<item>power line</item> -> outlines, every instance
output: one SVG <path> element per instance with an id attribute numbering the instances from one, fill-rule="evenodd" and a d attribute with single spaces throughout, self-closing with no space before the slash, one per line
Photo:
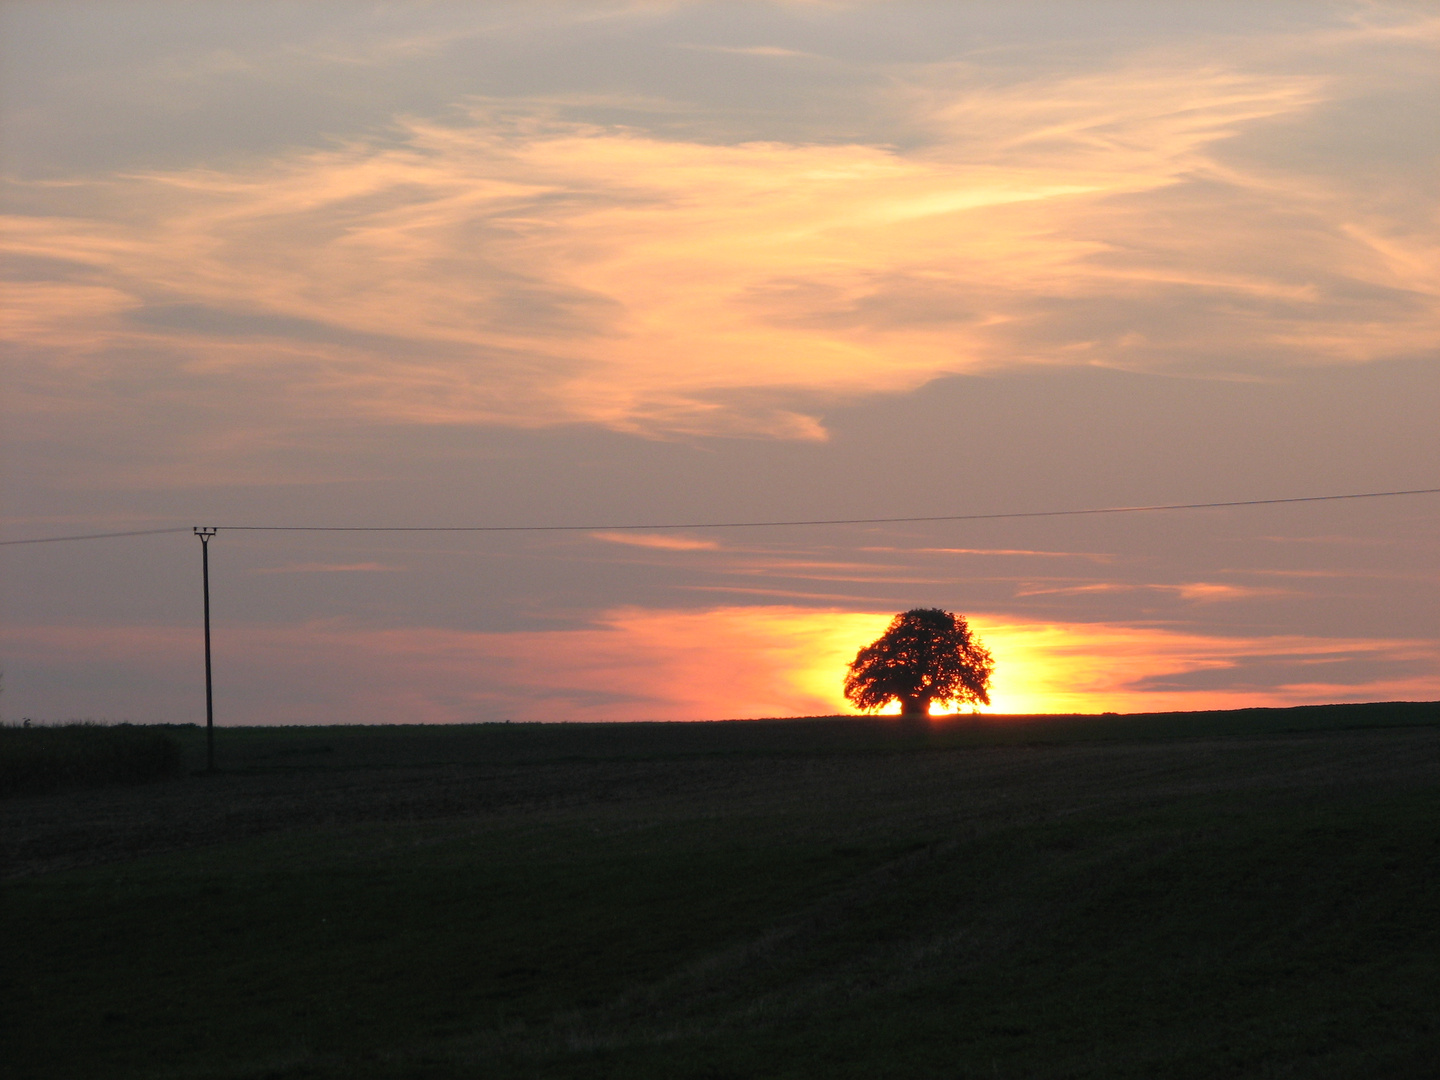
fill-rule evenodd
<path id="1" fill-rule="evenodd" d="M 313 532 L 463 532 L 486 533 L 523 532 L 585 532 L 817 526 L 920 523 L 1017 519 L 1244 507 L 1439 494 L 1440 488 L 1431 488 L 1316 496 L 1178 504 L 1168 504 L 1002 513 L 861 518 L 636 524 L 479 526 L 330 526 L 308 525 L 222 525 L 214 528 L 230 531 Z M 189 531 L 189 527 L 1 541 L 0 546 L 173 533 Z"/>
<path id="2" fill-rule="evenodd" d="M 1440 493 L 1440 488 L 1303 497 L 1203 503 L 1132 506 L 1029 512 L 868 518 L 648 524 L 586 525 L 466 526 L 219 526 L 224 529 L 240 531 L 409 532 L 470 532 L 619 531 L 884 524 L 990 520 L 1164 511 L 1302 503 Z"/>
<path id="3" fill-rule="evenodd" d="M 0 546 L 62 542 L 153 535 L 186 532 L 190 531 L 190 526 L 133 531 L 101 533 L 0 541 Z"/>

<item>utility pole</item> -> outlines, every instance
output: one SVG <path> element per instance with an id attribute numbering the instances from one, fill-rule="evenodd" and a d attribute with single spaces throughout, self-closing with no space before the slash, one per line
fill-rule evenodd
<path id="1" fill-rule="evenodd" d="M 207 772 L 211 773 L 215 772 L 214 753 L 214 723 L 211 648 L 210 600 L 208 561 L 208 543 L 217 533 L 216 527 L 194 527 L 194 534 L 200 538 L 202 545 L 202 562 L 204 613 L 204 639 L 206 694 L 206 704 Z"/>

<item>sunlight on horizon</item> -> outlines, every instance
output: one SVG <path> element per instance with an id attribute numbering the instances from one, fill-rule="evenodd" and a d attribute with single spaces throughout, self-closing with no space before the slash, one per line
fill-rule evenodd
<path id="1" fill-rule="evenodd" d="M 336 618 L 283 627 L 229 625 L 221 636 L 225 724 L 461 723 L 500 718 L 521 721 L 684 721 L 856 714 L 843 695 L 843 676 L 858 650 L 882 634 L 895 613 L 832 611 L 772 606 L 683 611 L 618 608 L 592 628 L 492 633 L 419 627 L 375 628 Z M 1434 659 L 1431 642 L 1305 638 L 1222 638 L 1117 624 L 1019 623 L 983 614 L 967 616 L 976 635 L 996 656 L 991 705 L 982 714 L 1141 712 L 1298 705 L 1351 700 L 1440 699 L 1440 678 L 1433 674 L 1355 684 L 1326 683 L 1317 673 L 1358 656 L 1389 663 Z M 57 650 L 90 652 L 111 669 L 178 689 L 177 707 L 193 700 L 195 633 L 190 628 L 55 626 L 0 631 L 0 643 L 13 663 Z M 1200 689 L 1192 682 L 1278 661 L 1318 675 L 1279 686 L 1261 686 L 1243 678 Z M 265 696 L 246 696 L 253 685 Z"/>

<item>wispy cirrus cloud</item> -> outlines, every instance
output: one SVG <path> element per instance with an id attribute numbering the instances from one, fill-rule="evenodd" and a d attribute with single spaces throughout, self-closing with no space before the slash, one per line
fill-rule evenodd
<path id="1" fill-rule="evenodd" d="M 250 572 L 258 574 L 299 573 L 375 573 L 404 572 L 407 567 L 384 564 L 367 560 L 367 562 L 341 563 L 308 562 L 287 564 L 282 566 L 253 568 Z"/>
<path id="2" fill-rule="evenodd" d="M 1128 581 L 1094 581 L 1073 585 L 1051 584 L 1028 585 L 1015 589 L 1016 597 L 1051 596 L 1078 596 L 1090 594 L 1148 591 L 1172 594 L 1185 601 L 1211 602 L 1285 596 L 1294 594 L 1280 588 L 1247 586 L 1229 583 L 1201 582 L 1169 584 Z"/>
<path id="3" fill-rule="evenodd" d="M 806 51 L 771 45 L 736 46 L 685 44 L 678 47 L 697 51 L 712 52 L 725 54 L 785 59 L 794 58 L 815 58 L 817 54 Z"/>
<path id="4" fill-rule="evenodd" d="M 921 146 L 761 142 L 711 144 L 478 104 L 455 123 L 402 116 L 389 130 L 247 164 L 9 185 L 28 212 L 5 220 L 8 247 L 27 279 L 6 286 L 7 335 L 34 359 L 18 390 L 52 405 L 114 378 L 138 350 L 165 358 L 177 395 L 197 372 L 261 406 L 385 422 L 547 424 L 584 420 L 627 431 L 824 438 L 814 402 L 906 390 L 944 373 L 1032 363 L 1075 363 L 1211 372 L 1322 360 L 1354 362 L 1429 348 L 1440 325 L 1434 234 L 1398 222 L 1322 176 L 1253 165 L 1219 151 L 1241 132 L 1297 121 L 1328 96 L 1315 75 L 1136 64 L 1107 72 L 976 85 L 974 71 L 933 68 L 894 95 Z"/>
<path id="5" fill-rule="evenodd" d="M 962 556 L 1003 556 L 1027 558 L 1076 559 L 1104 562 L 1113 561 L 1116 556 L 1107 553 L 1052 551 L 1044 550 L 990 548 L 928 547 L 898 548 L 893 547 L 868 546 L 858 549 L 867 552 L 905 552 L 919 555 Z"/>
<path id="6" fill-rule="evenodd" d="M 719 542 L 695 537 L 635 532 L 596 532 L 588 534 L 591 538 L 609 543 L 660 550 L 675 551 L 713 551 L 721 548 Z"/>

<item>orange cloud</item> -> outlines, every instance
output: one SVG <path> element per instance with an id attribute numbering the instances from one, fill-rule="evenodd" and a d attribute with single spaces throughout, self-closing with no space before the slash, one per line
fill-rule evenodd
<path id="1" fill-rule="evenodd" d="M 908 548 L 886 547 L 865 547 L 858 549 L 864 551 L 902 551 L 920 554 L 982 556 L 1008 556 L 1054 558 L 1074 558 L 1104 562 L 1114 561 L 1115 556 L 1108 554 L 1081 552 L 1049 551 L 1017 549 L 949 548 L 945 547 L 935 548 L 924 547 Z"/>
<path id="2" fill-rule="evenodd" d="M 681 551 L 715 550 L 720 547 L 718 542 L 691 537 L 662 535 L 634 532 L 595 532 L 590 534 L 591 538 L 611 543 L 664 550 Z"/>
<path id="3" fill-rule="evenodd" d="M 1152 586 L 1152 588 L 1161 588 L 1174 589 L 1182 599 L 1200 602 L 1207 602 L 1280 596 L 1287 595 L 1285 590 L 1270 588 L 1261 588 L 1220 583 L 1199 582 L 1175 586 Z"/>
<path id="4" fill-rule="evenodd" d="M 460 124 L 401 119 L 391 131 L 248 165 L 24 185 L 28 198 L 52 210 L 5 220 L 10 251 L 74 268 L 61 280 L 14 284 L 4 301 L 12 340 L 50 351 L 54 371 L 26 376 L 42 391 L 101 381 L 133 351 L 175 355 L 183 365 L 324 414 L 401 421 L 535 425 L 584 419 L 627 431 L 761 434 L 807 440 L 826 435 L 816 418 L 778 401 L 797 387 L 822 396 L 904 391 L 948 372 L 1039 361 L 1161 367 L 1185 356 L 1243 352 L 1262 361 L 1361 360 L 1433 346 L 1438 326 L 1434 233 L 1386 218 L 1342 187 L 1219 161 L 1213 148 L 1249 126 L 1295 119 L 1326 96 L 1314 77 L 1233 71 L 1171 59 L 1082 76 L 974 88 L 959 68 L 930 69 L 893 95 L 908 127 L 928 135 L 923 149 L 835 143 L 702 143 L 614 128 L 504 115 L 477 105 Z M 1314 281 L 1325 274 L 1407 302 L 1383 308 L 1330 304 Z M 1192 316 L 1167 323 L 1144 314 L 1179 304 Z"/>

